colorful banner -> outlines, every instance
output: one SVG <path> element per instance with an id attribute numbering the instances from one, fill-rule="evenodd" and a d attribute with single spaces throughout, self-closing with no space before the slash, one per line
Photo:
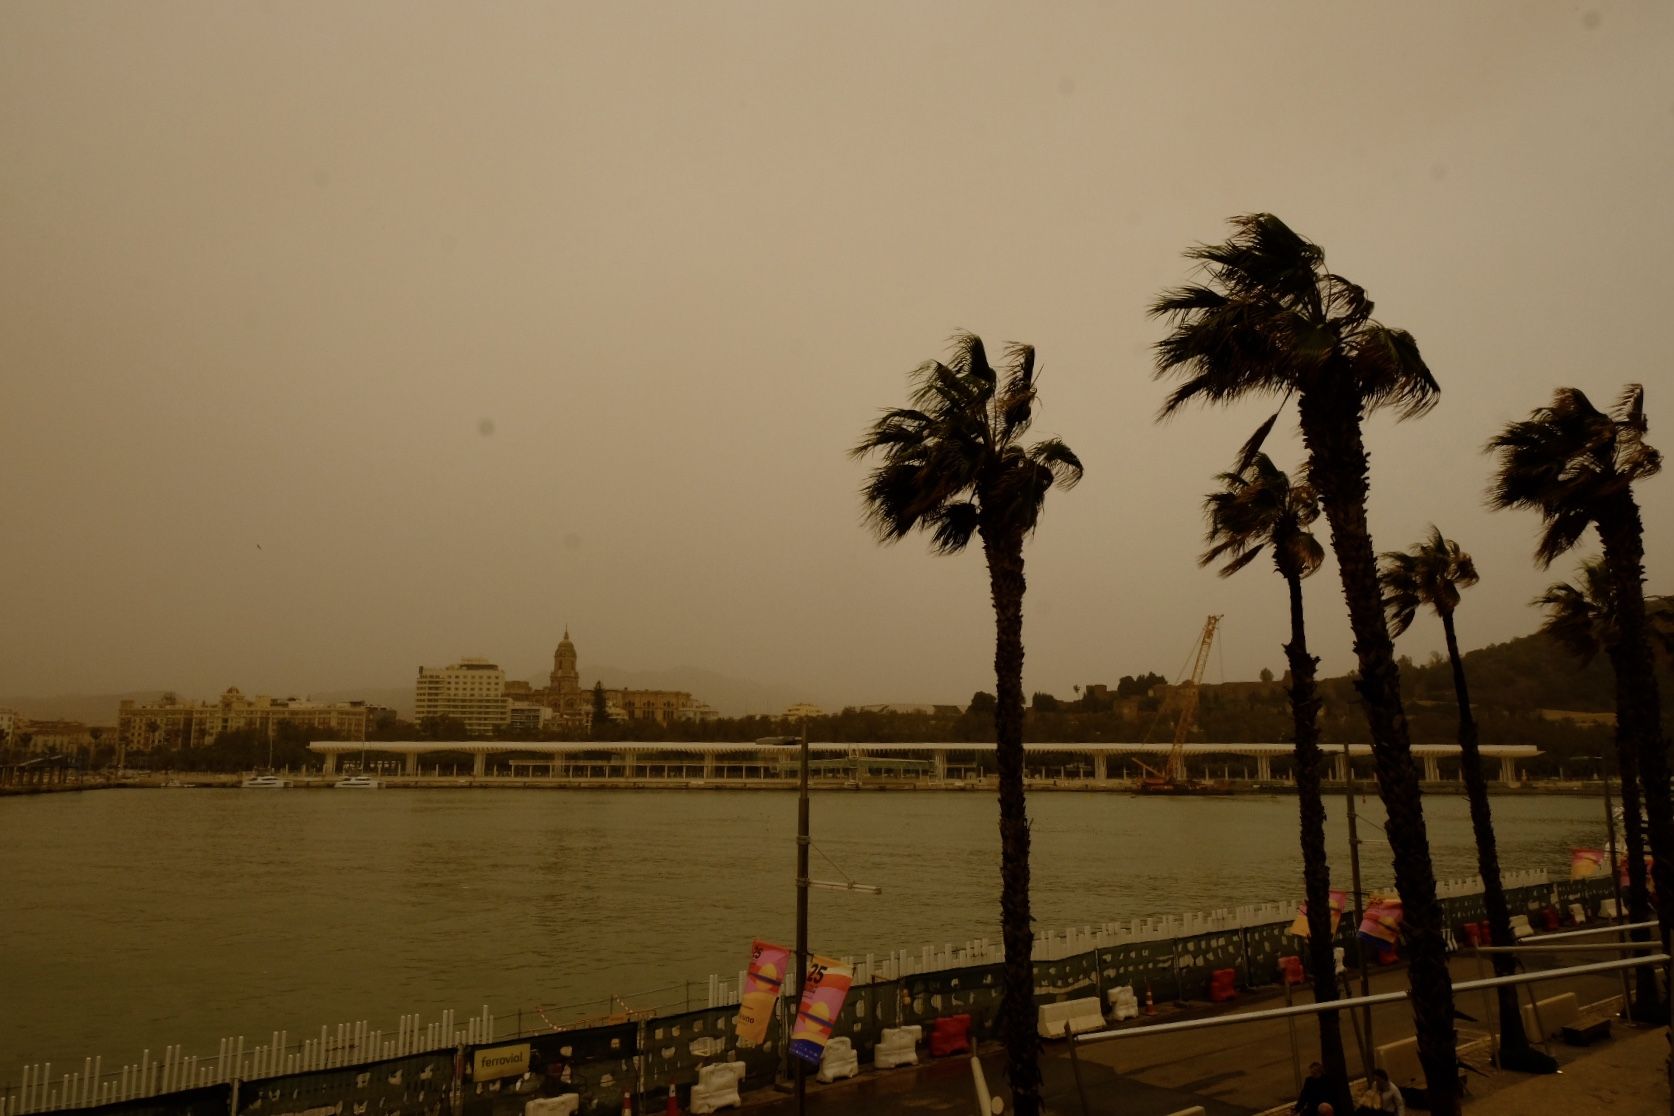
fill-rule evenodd
<path id="1" fill-rule="evenodd" d="M 1582 880 L 1607 873 L 1607 854 L 1604 850 L 1585 848 L 1572 849 L 1571 880 Z"/>
<path id="2" fill-rule="evenodd" d="M 1394 946 L 1398 941 L 1404 912 L 1399 896 L 1385 896 L 1373 894 L 1370 898 L 1359 929 L 1360 937 Z"/>
<path id="3" fill-rule="evenodd" d="M 1329 893 L 1330 921 L 1330 934 L 1335 935 L 1346 905 L 1346 893 L 1332 888 Z M 1307 919 L 1307 904 L 1305 899 L 1300 905 L 1298 914 L 1289 929 L 1289 934 L 1306 939 L 1309 935 Z"/>
<path id="4" fill-rule="evenodd" d="M 790 1053 L 808 1063 L 818 1066 L 852 982 L 852 968 L 831 958 L 815 956 L 810 959 L 802 998 L 791 1033 Z"/>
<path id="5" fill-rule="evenodd" d="M 735 1031 L 740 1042 L 746 1045 L 759 1045 L 763 1043 L 781 993 L 784 977 L 788 970 L 790 954 L 788 948 L 757 939 L 753 942 L 750 962 L 741 996 Z"/>

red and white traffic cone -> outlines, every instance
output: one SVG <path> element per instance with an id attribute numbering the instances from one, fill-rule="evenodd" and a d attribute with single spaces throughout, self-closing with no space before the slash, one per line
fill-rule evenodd
<path id="1" fill-rule="evenodd" d="M 631 1092 L 625 1090 L 622 1096 L 621 1116 L 633 1116 L 633 1109 L 632 1096 Z"/>
<path id="2" fill-rule="evenodd" d="M 678 1100 L 675 1083 L 671 1081 L 669 1086 L 665 1111 L 665 1116 L 681 1116 L 681 1111 Z"/>
<path id="3" fill-rule="evenodd" d="M 1154 1001 L 1151 986 L 1147 981 L 1144 1014 L 1148 1016 L 1155 1016 L 1155 1012 Z"/>

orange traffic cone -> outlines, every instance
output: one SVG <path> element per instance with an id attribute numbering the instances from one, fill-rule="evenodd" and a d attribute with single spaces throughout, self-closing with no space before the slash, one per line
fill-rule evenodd
<path id="1" fill-rule="evenodd" d="M 1148 1016 L 1154 1016 L 1155 1012 L 1154 1001 L 1150 984 L 1147 981 L 1144 1014 Z"/>
<path id="2" fill-rule="evenodd" d="M 665 1116 L 681 1116 L 681 1112 L 678 1100 L 675 1083 L 671 1081 L 669 1085 L 667 1100 L 665 1111 Z"/>

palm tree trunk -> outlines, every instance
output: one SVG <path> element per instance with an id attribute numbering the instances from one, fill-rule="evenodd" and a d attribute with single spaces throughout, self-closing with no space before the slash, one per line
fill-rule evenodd
<path id="1" fill-rule="evenodd" d="M 1501 877 L 1487 787 L 1481 765 L 1478 728 L 1474 718 L 1451 610 L 1441 612 L 1456 696 L 1461 773 L 1466 789 L 1477 851 L 1479 871 L 1483 884 L 1484 903 L 1493 945 L 1510 946 L 1517 944 L 1510 925 L 1510 915 Z M 1500 1020 L 1500 1067 L 1532 1072 L 1555 1072 L 1557 1063 L 1548 1055 L 1532 1048 L 1524 1029 L 1516 986 L 1501 986 L 1497 991 Z M 1513 954 L 1493 954 L 1493 963 L 1496 976 L 1510 976 L 1517 966 Z"/>
<path id="2" fill-rule="evenodd" d="M 1645 843 L 1639 770 L 1636 751 L 1626 736 L 1618 715 L 1615 738 L 1617 752 L 1620 798 L 1624 821 L 1626 869 L 1628 877 L 1628 919 L 1633 922 L 1646 922 L 1651 915 L 1645 866 Z M 1663 1017 L 1655 969 L 1647 964 L 1636 969 L 1635 1001 L 1629 1017 L 1643 1021 L 1653 1021 Z M 1645 931 L 1635 931 L 1629 936 L 1638 941 L 1650 940 Z M 1622 700 L 1620 676 L 1616 682 L 1618 703 Z"/>
<path id="3" fill-rule="evenodd" d="M 1310 474 L 1320 488 L 1351 623 L 1360 674 L 1357 685 L 1370 728 L 1398 890 L 1403 904 L 1403 925 L 1409 948 L 1409 974 L 1417 1040 L 1431 1110 L 1441 1116 L 1457 1116 L 1459 1101 L 1452 988 L 1421 797 L 1399 686 L 1399 677 L 1382 606 L 1375 553 L 1366 520 L 1369 466 L 1359 426 L 1360 402 L 1345 370 L 1328 370 L 1326 386 L 1302 393 L 1299 405 L 1304 442 L 1311 456 Z"/>
<path id="4" fill-rule="evenodd" d="M 1284 648 L 1291 675 L 1290 699 L 1293 713 L 1293 736 L 1300 818 L 1300 840 L 1307 910 L 1309 968 L 1316 1002 L 1338 999 L 1330 904 L 1330 877 L 1325 838 L 1326 815 L 1321 786 L 1321 769 L 1325 758 L 1319 744 L 1318 716 L 1320 705 L 1315 682 L 1316 661 L 1307 648 L 1300 574 L 1285 572 L 1290 602 L 1291 636 Z M 1347 1113 L 1353 1108 L 1338 1012 L 1332 1011 L 1317 1015 L 1321 1064 L 1333 1091 L 1332 1102 L 1338 1112 Z"/>
<path id="5" fill-rule="evenodd" d="M 1008 1075 L 1016 1116 L 1039 1116 L 1041 1105 L 1040 1041 L 1037 1028 L 1032 967 L 1032 919 L 1030 907 L 1030 834 L 1024 793 L 1022 604 L 1025 588 L 1022 534 L 997 530 L 997 539 L 984 530 L 982 538 L 989 571 L 996 622 L 995 670 L 996 684 L 995 724 L 1001 843 L 1001 921 L 1005 956 L 1000 1031 L 1008 1062 Z"/>
<path id="6" fill-rule="evenodd" d="M 1641 518 L 1630 494 L 1623 493 L 1617 505 L 1597 521 L 1604 547 L 1604 560 L 1616 606 L 1617 634 L 1608 650 L 1616 676 L 1618 733 L 1635 750 L 1644 797 L 1647 835 L 1653 860 L 1657 914 L 1665 946 L 1674 927 L 1674 818 L 1671 814 L 1669 774 L 1661 721 L 1660 698 L 1643 594 L 1643 547 Z"/>

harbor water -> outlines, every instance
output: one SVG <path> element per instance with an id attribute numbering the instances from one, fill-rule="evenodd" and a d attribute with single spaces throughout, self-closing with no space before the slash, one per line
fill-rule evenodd
<path id="1" fill-rule="evenodd" d="M 746 963 L 751 938 L 793 939 L 795 794 L 763 791 L 491 790 L 461 788 L 370 792 L 161 789 L 60 794 L 0 800 L 0 897 L 5 925 L 0 1003 L 0 1079 L 12 1079 L 23 1062 L 131 1059 L 172 1042 L 212 1054 L 218 1038 L 364 1019 L 389 1027 L 401 1013 L 491 1008 L 505 1027 L 606 1012 L 614 995 L 633 1008 L 701 1004 L 711 972 L 731 977 Z M 1143 799 L 1114 793 L 1033 793 L 1033 907 L 1039 931 L 1301 897 L 1295 798 Z M 815 791 L 813 878 L 877 884 L 883 893 L 813 892 L 810 943 L 818 953 L 859 955 L 998 936 L 997 812 L 991 793 Z M 1571 847 L 1596 844 L 1604 824 L 1598 799 L 1507 795 L 1494 803 L 1502 865 L 1566 873 Z M 1425 805 L 1438 877 L 1473 876 L 1476 860 L 1464 798 L 1431 795 Z M 1391 880 L 1376 796 L 1361 797 L 1364 872 L 1371 887 Z M 1348 857 L 1342 799 L 1329 802 L 1333 884 L 1346 887 Z"/>

